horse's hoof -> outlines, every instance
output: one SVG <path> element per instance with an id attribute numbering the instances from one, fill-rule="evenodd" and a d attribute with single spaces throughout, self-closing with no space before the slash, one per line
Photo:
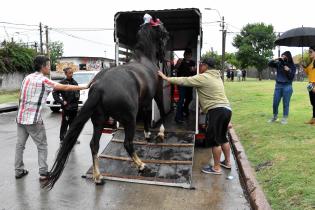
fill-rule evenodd
<path id="1" fill-rule="evenodd" d="M 95 184 L 98 185 L 104 185 L 105 184 L 105 180 L 104 179 L 100 179 L 100 181 L 95 181 Z"/>
<path id="2" fill-rule="evenodd" d="M 148 142 L 152 142 L 152 138 L 150 137 L 145 137 L 145 140 Z"/>
<path id="3" fill-rule="evenodd" d="M 157 135 L 155 138 L 156 143 L 163 143 L 165 138 L 163 137 L 165 136 Z"/>
<path id="4" fill-rule="evenodd" d="M 146 166 L 141 170 L 139 168 L 139 172 L 141 175 L 145 175 L 151 173 L 151 169 Z"/>

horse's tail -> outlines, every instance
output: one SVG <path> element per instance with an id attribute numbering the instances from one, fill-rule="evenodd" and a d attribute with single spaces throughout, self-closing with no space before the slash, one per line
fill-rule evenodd
<path id="1" fill-rule="evenodd" d="M 78 115 L 74 120 L 71 125 L 68 131 L 58 152 L 57 156 L 53 165 L 49 173 L 47 182 L 43 183 L 42 187 L 48 189 L 52 189 L 55 184 L 61 175 L 63 171 L 66 164 L 68 158 L 72 149 L 76 143 L 77 139 L 85 124 L 92 115 L 99 100 L 100 96 L 99 92 L 92 87 L 88 98 Z"/>

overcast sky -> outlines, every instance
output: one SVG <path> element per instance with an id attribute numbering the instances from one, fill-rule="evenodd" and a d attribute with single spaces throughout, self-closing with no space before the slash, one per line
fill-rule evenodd
<path id="1" fill-rule="evenodd" d="M 315 27 L 314 10 L 314 1 L 309 0 L 297 1 L 274 1 L 268 0 L 263 1 L 249 0 L 237 1 L 229 0 L 211 0 L 213 1 L 199 0 L 183 1 L 177 0 L 133 1 L 113 0 L 115 1 L 95 0 L 84 1 L 80 0 L 56 0 L 52 1 L 38 0 L 3 0 L 1 3 L 0 22 L 20 23 L 32 25 L 38 25 L 40 21 L 45 25 L 54 28 L 108 28 L 108 31 L 88 32 L 67 31 L 68 34 L 94 41 L 94 42 L 78 39 L 54 31 L 50 31 L 50 41 L 62 41 L 64 44 L 64 56 L 98 56 L 114 58 L 114 48 L 113 35 L 114 19 L 114 14 L 121 11 L 170 9 L 181 8 L 199 8 L 202 14 L 202 22 L 211 22 L 219 20 L 219 14 L 214 10 L 204 10 L 205 7 L 217 9 L 222 17 L 223 15 L 227 23 L 227 30 L 230 32 L 239 32 L 243 26 L 249 23 L 254 23 L 261 22 L 273 25 L 276 32 L 281 32 L 304 25 L 306 27 Z M 16 40 L 20 40 L 32 42 L 39 40 L 39 33 L 36 26 L 11 25 L 0 23 L 0 40 L 7 39 L 12 37 Z M 212 49 L 221 53 L 221 35 L 219 23 L 214 23 L 210 24 L 203 24 L 204 39 L 203 52 Z M 228 33 L 226 47 L 226 52 L 233 52 L 237 50 L 231 45 L 235 33 Z M 301 48 L 289 48 L 281 47 L 281 51 L 290 49 L 294 55 L 301 52 Z"/>

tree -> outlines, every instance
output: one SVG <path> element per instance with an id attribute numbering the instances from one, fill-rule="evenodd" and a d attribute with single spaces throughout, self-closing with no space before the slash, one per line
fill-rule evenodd
<path id="1" fill-rule="evenodd" d="M 302 54 L 299 54 L 293 57 L 294 61 L 298 62 L 296 63 L 302 63 L 300 64 L 306 65 L 310 64 L 312 60 L 311 59 L 309 55 L 308 50 L 304 50 L 303 52 L 303 56 L 302 58 Z"/>
<path id="2" fill-rule="evenodd" d="M 226 52 L 225 57 L 226 62 L 239 69 L 240 67 L 241 69 L 241 66 L 239 60 L 238 61 L 237 57 L 236 53 L 227 53 Z"/>
<path id="3" fill-rule="evenodd" d="M 274 48 L 274 41 L 276 40 L 276 36 L 274 32 L 274 29 L 272 25 L 266 25 L 263 23 L 257 23 L 253 24 L 248 24 L 242 29 L 240 34 L 235 37 L 233 41 L 233 46 L 239 49 L 237 53 L 236 52 L 236 57 L 240 64 L 241 69 L 250 66 L 257 68 L 259 80 L 263 79 L 262 78 L 262 72 L 267 66 L 268 61 L 273 55 L 272 49 Z"/>
<path id="4" fill-rule="evenodd" d="M 50 42 L 49 45 L 50 56 L 51 68 L 52 71 L 56 71 L 56 67 L 57 59 L 61 57 L 63 54 L 63 43 L 59 41 L 55 41 L 57 42 Z"/>
<path id="5" fill-rule="evenodd" d="M 25 73 L 32 72 L 33 70 L 33 60 L 36 55 L 36 51 L 33 49 L 26 47 L 14 42 L 7 42 L 5 41 L 0 44 L 0 73 L 4 73 L 19 72 Z"/>
<path id="6" fill-rule="evenodd" d="M 222 67 L 221 61 L 222 55 L 220 55 L 215 51 L 207 51 L 206 53 L 202 55 L 201 59 L 210 58 L 210 57 L 214 59 L 215 61 L 215 68 L 218 69 L 222 69 L 221 65 Z M 234 53 L 225 53 L 225 57 L 226 63 L 230 64 L 238 68 L 240 67 L 240 64 L 236 57 L 236 54 Z"/>

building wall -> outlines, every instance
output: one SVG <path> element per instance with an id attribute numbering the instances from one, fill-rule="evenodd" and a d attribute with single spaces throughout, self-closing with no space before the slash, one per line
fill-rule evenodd
<path id="1" fill-rule="evenodd" d="M 20 87 L 24 78 L 26 75 L 27 74 L 16 72 L 12 73 L 4 74 L 0 74 L 0 91 L 11 91 L 20 89 Z"/>
<path id="2" fill-rule="evenodd" d="M 104 59 L 98 58 L 87 58 L 81 57 L 79 58 L 61 58 L 57 63 L 56 69 L 58 72 L 62 72 L 64 68 L 69 67 L 70 67 L 75 71 L 82 70 L 86 70 L 90 71 L 95 70 L 102 70 L 102 68 L 110 68 L 110 61 Z M 83 65 L 85 64 L 85 68 L 87 69 L 80 69 L 80 64 Z"/>

